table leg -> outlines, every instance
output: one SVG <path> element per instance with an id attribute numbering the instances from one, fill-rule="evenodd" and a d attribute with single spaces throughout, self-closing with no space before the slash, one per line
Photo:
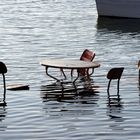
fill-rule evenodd
<path id="1" fill-rule="evenodd" d="M 73 83 L 75 83 L 77 79 L 78 79 L 80 75 L 78 71 L 77 76 L 74 80 Z"/>
<path id="2" fill-rule="evenodd" d="M 88 80 L 90 78 L 89 69 L 86 70 L 86 76 Z"/>
<path id="3" fill-rule="evenodd" d="M 66 79 L 66 76 L 63 69 L 61 67 L 60 70 L 62 73 L 65 79 Z"/>
<path id="4" fill-rule="evenodd" d="M 94 72 L 94 68 L 91 68 L 92 71 L 89 75 L 91 76 Z M 89 70 L 88 68 L 88 72 L 89 74 Z"/>
<path id="5" fill-rule="evenodd" d="M 56 80 L 57 81 L 61 81 L 59 79 L 53 76 L 48 73 L 48 67 L 46 67 L 46 75 L 47 75 L 52 78 Z"/>
<path id="6" fill-rule="evenodd" d="M 53 79 L 60 82 L 61 80 L 55 77 L 48 73 L 48 67 L 46 65 L 45 69 L 46 67 L 46 75 L 47 75 Z M 78 78 L 79 78 L 80 74 L 78 71 L 77 76 L 74 80 L 73 83 L 75 83 Z M 89 74 L 87 69 L 86 73 L 87 71 L 86 75 L 89 79 L 90 75 Z M 63 75 L 65 78 L 66 80 L 66 76 L 63 70 L 61 70 L 63 74 Z"/>

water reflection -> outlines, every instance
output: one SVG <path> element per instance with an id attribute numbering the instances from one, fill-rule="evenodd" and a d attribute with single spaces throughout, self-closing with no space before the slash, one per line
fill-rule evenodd
<path id="1" fill-rule="evenodd" d="M 124 130 L 124 127 L 120 124 L 122 124 L 123 121 L 124 123 L 124 118 L 122 116 L 122 110 L 123 106 L 121 100 L 123 100 L 119 97 L 121 96 L 116 95 L 115 96 L 109 97 L 108 96 L 107 109 L 107 116 L 109 116 L 109 120 L 113 123 L 109 123 L 109 126 L 111 129 L 117 131 L 115 130 L 121 131 L 119 130 Z"/>
<path id="2" fill-rule="evenodd" d="M 139 96 L 138 94 L 139 98 L 139 105 L 140 103 L 140 78 L 139 76 L 138 78 L 138 84 Z M 139 75 L 140 77 L 140 72 L 139 70 Z"/>
<path id="3" fill-rule="evenodd" d="M 118 31 L 124 33 L 129 33 L 130 31 L 131 35 L 133 33 L 140 33 L 140 19 L 129 19 L 125 18 L 127 19 L 121 18 L 115 18 L 103 17 L 99 17 L 97 20 L 97 29 L 107 29 L 109 31 Z"/>
<path id="4" fill-rule="evenodd" d="M 49 85 L 42 85 L 41 88 L 41 97 L 44 103 L 45 102 L 51 101 L 66 102 L 73 103 L 78 102 L 84 104 L 84 103 L 86 104 L 91 103 L 91 99 L 88 103 L 88 100 L 84 100 L 84 97 L 96 97 L 94 98 L 95 100 L 93 101 L 97 101 L 98 95 L 98 90 L 99 86 L 94 86 L 94 84 L 89 81 L 83 81 L 85 82 L 80 82 L 77 84 L 71 82 L 59 83 L 61 82 L 56 82 Z M 94 105 L 94 102 L 93 103 Z"/>
<path id="5" fill-rule="evenodd" d="M 7 127 L 3 122 L 5 119 L 7 113 L 6 110 L 5 106 L 0 106 L 0 131 L 4 131 L 8 128 Z"/>
<path id="6" fill-rule="evenodd" d="M 62 116 L 66 115 L 67 116 L 72 115 L 80 116 L 93 114 L 95 113 L 93 107 L 96 107 L 98 103 L 99 97 L 99 96 L 95 90 L 88 90 L 87 86 L 86 89 L 81 83 L 80 86 L 78 86 L 76 84 L 78 93 L 78 95 L 74 88 L 71 82 L 64 85 L 62 94 L 62 86 L 57 83 L 54 83 L 50 85 L 42 85 L 41 88 L 41 96 L 43 103 L 43 108 L 44 112 L 49 116 L 47 117 L 53 116 L 57 117 L 61 115 Z"/>
<path id="7" fill-rule="evenodd" d="M 122 113 L 123 112 L 121 112 L 123 107 L 122 104 L 121 100 L 120 95 L 113 95 L 112 97 L 110 96 L 108 97 L 107 108 L 107 115 L 111 118 L 109 119 L 114 119 L 116 121 L 123 121 L 123 118 L 121 117 Z"/>
<path id="8" fill-rule="evenodd" d="M 69 99 L 69 100 L 74 98 L 75 94 L 75 89 L 74 87 L 69 85 L 68 83 L 64 86 L 62 83 L 58 82 L 54 83 L 53 83 L 49 85 L 42 85 L 41 88 L 41 97 L 43 101 L 44 102 L 51 101 L 55 100 L 53 101 L 61 101 L 63 99 Z M 67 93 L 72 93 L 70 94 Z"/>

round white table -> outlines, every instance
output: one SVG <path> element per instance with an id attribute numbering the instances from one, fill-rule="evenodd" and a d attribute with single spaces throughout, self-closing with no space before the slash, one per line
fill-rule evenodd
<path id="1" fill-rule="evenodd" d="M 85 69 L 96 68 L 101 67 L 99 66 L 101 65 L 96 62 L 85 61 L 77 60 L 70 60 L 54 59 L 47 59 L 42 61 L 39 63 L 43 66 L 45 66 L 46 70 L 46 74 L 52 78 L 58 81 L 60 81 L 60 80 L 48 73 L 48 69 L 49 67 L 53 68 L 57 68 L 61 70 L 65 78 L 66 78 L 66 76 L 63 70 L 64 69 L 70 69 L 72 70 L 77 69 L 75 70 L 81 69 Z M 79 72 L 78 74 L 74 81 L 72 82 L 75 82 L 79 77 Z M 88 73 L 87 74 L 88 76 Z"/>

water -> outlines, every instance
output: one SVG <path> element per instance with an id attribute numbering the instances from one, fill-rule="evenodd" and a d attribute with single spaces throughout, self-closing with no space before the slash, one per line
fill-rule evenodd
<path id="1" fill-rule="evenodd" d="M 1 55 L 0 60 L 4 62 L 8 68 L 8 72 L 6 78 L 7 85 L 18 83 L 30 85 L 30 90 L 18 91 L 13 91 L 7 90 L 7 94 L 6 98 L 7 106 L 0 106 L 0 133 L 1 139 L 19 140 L 63 140 L 83 140 L 87 139 L 110 140 L 126 139 L 129 140 L 133 139 L 138 140 L 140 136 L 139 132 L 140 124 L 140 105 L 137 63 L 140 55 L 140 20 L 102 18 L 100 20 L 97 15 L 95 1 L 91 0 L 24 0 L 9 0 L 11 1 L 0 0 L 0 49 Z M 38 63 L 42 60 L 49 58 L 73 58 L 77 60 L 85 48 L 96 51 L 96 60 L 101 64 L 100 68 L 96 69 L 91 81 L 92 87 L 92 92 L 85 90 L 84 86 L 89 86 L 80 81 L 76 83 L 78 88 L 79 96 L 75 96 L 75 91 L 72 85 L 68 82 L 65 86 L 65 90 L 63 91 L 60 85 L 45 75 L 45 69 Z M 125 67 L 124 73 L 120 82 L 120 100 L 115 96 L 109 102 L 106 90 L 108 81 L 106 75 L 109 69 L 116 66 L 121 66 Z M 111 94 L 115 95 L 116 91 L 116 83 L 112 83 Z M 56 74 L 59 72 L 53 69 L 52 73 Z M 64 92 L 64 97 L 62 96 L 62 92 Z M 0 92 L 3 93 L 2 87 Z"/>

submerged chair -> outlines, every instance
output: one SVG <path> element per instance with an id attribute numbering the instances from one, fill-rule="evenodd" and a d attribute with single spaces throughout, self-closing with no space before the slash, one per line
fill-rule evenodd
<path id="1" fill-rule="evenodd" d="M 109 95 L 109 91 L 111 80 L 116 80 L 114 79 L 118 80 L 117 83 L 117 94 L 119 94 L 119 82 L 123 72 L 124 68 L 125 67 L 121 67 L 117 68 L 114 68 L 110 69 L 107 75 L 108 80 L 109 79 L 107 91 Z"/>
<path id="2" fill-rule="evenodd" d="M 6 87 L 5 77 L 5 73 L 7 73 L 7 69 L 6 65 L 2 62 L 0 62 L 0 75 L 1 73 L 3 77 L 3 81 L 4 93 L 4 101 L 5 101 Z"/>
<path id="3" fill-rule="evenodd" d="M 80 58 L 80 60 L 85 61 L 91 61 L 89 62 L 93 61 L 94 57 L 95 57 L 95 53 L 87 49 L 85 49 L 82 54 Z M 89 73 L 88 70 L 90 69 L 79 69 L 77 72 L 82 76 L 86 76 L 88 72 L 88 74 L 88 75 L 92 75 L 94 71 L 94 70 L 93 68 L 91 73 Z M 73 73 L 73 69 L 71 72 L 71 77 Z"/>

